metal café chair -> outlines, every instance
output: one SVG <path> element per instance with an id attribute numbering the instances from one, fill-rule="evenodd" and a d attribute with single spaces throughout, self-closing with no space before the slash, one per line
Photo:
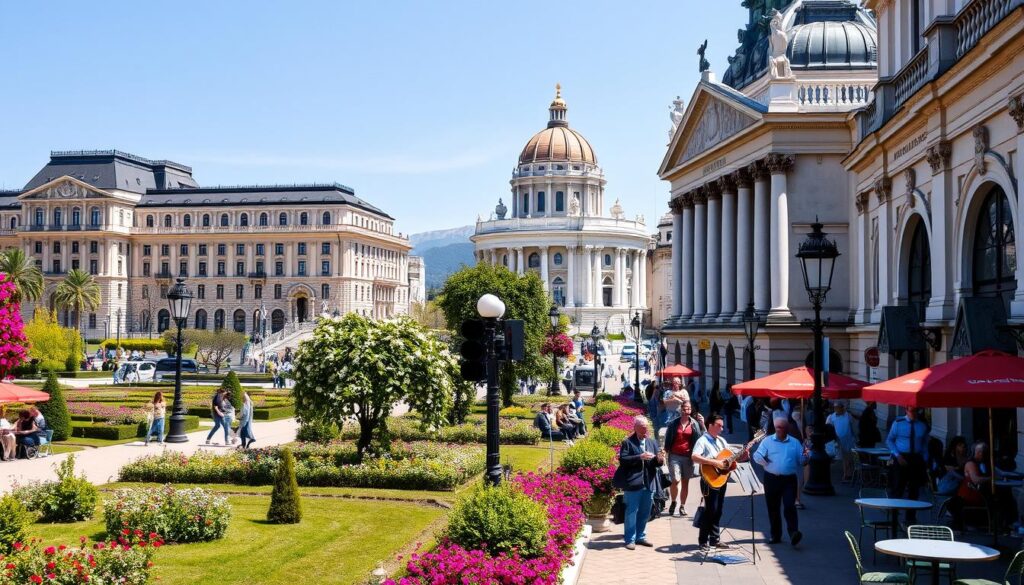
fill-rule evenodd
<path id="1" fill-rule="evenodd" d="M 946 526 L 926 525 L 912 525 L 907 528 L 908 538 L 913 539 L 953 541 L 954 537 L 952 529 Z M 931 562 L 911 559 L 907 559 L 907 568 L 912 582 L 916 582 L 916 575 L 920 570 L 931 571 Z M 952 583 L 956 578 L 956 568 L 954 563 L 939 563 L 940 576 L 944 572 Z"/>
<path id="2" fill-rule="evenodd" d="M 906 573 L 894 572 L 864 572 L 861 554 L 859 546 L 857 542 L 849 531 L 843 531 L 849 545 L 852 553 L 855 559 L 855 565 L 860 585 L 874 583 L 893 583 L 906 584 L 910 582 L 910 577 Z"/>
<path id="3" fill-rule="evenodd" d="M 883 531 L 887 536 L 891 527 L 891 522 L 887 515 L 884 511 L 871 509 L 859 506 L 860 520 L 860 526 L 857 541 L 858 547 L 862 542 L 863 532 L 865 528 L 871 529 L 873 541 L 877 541 L 877 535 L 879 531 Z M 888 494 L 883 489 L 877 488 L 861 488 L 859 492 L 859 498 L 887 498 Z M 877 561 L 877 551 L 873 551 L 873 563 Z"/>

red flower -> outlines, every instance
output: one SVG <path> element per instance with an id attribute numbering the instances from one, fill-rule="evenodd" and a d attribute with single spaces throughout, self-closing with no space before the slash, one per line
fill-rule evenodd
<path id="1" fill-rule="evenodd" d="M 48 547 L 44 550 L 45 554 L 49 556 L 56 554 L 56 548 L 52 546 Z"/>
<path id="2" fill-rule="evenodd" d="M 49 571 L 53 571 L 55 568 L 55 563 L 51 561 L 47 563 L 46 568 Z"/>
<path id="3" fill-rule="evenodd" d="M 29 577 L 31 582 L 38 584 L 42 584 L 43 580 L 39 575 L 33 575 Z"/>
<path id="4" fill-rule="evenodd" d="M 12 570 L 16 568 L 14 564 L 12 563 L 7 563 L 6 567 L 5 568 L 9 570 Z"/>
<path id="5" fill-rule="evenodd" d="M 67 549 L 66 545 L 62 544 L 58 546 L 58 550 L 61 551 L 63 551 Z"/>

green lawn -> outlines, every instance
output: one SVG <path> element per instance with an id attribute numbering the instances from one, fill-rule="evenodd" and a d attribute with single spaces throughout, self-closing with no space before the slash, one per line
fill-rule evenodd
<path id="1" fill-rule="evenodd" d="M 543 441 L 536 446 L 502 445 L 500 449 L 501 460 L 503 464 L 511 464 L 515 472 L 537 471 L 539 468 L 545 472 L 549 471 L 553 454 L 554 467 L 558 466 L 561 454 L 568 446 L 563 442 L 557 440 L 550 445 Z"/>
<path id="2" fill-rule="evenodd" d="M 393 502 L 386 503 L 328 498 L 305 498 L 303 502 L 304 518 L 299 525 L 272 525 L 264 522 L 270 496 L 229 496 L 233 511 L 230 527 L 224 539 L 208 543 L 165 546 L 154 557 L 154 578 L 163 584 L 293 584 L 297 581 L 336 584 L 360 584 L 366 582 L 378 561 L 393 561 L 395 555 L 413 543 L 421 533 L 444 515 L 445 510 L 435 507 Z M 34 525 L 30 530 L 32 536 L 42 537 L 47 544 L 76 543 L 80 534 L 99 539 L 103 534 L 102 516 L 98 513 L 95 520 L 64 525 Z"/>

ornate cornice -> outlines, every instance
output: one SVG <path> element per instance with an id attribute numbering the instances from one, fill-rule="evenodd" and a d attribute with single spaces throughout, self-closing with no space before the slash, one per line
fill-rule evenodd
<path id="1" fill-rule="evenodd" d="M 787 172 L 793 168 L 795 161 L 794 155 L 792 155 L 777 153 L 771 153 L 765 158 L 765 163 L 768 169 L 771 174 L 782 174 Z"/>
<path id="2" fill-rule="evenodd" d="M 1019 95 L 1015 96 L 1011 96 L 1008 101 L 1008 112 L 1017 124 L 1018 133 L 1024 132 L 1024 95 Z"/>
<path id="3" fill-rule="evenodd" d="M 883 176 L 875 181 L 874 188 L 880 203 L 884 203 L 891 198 L 892 184 L 891 178 L 887 176 Z"/>
<path id="4" fill-rule="evenodd" d="M 736 182 L 731 174 L 721 176 L 717 181 L 717 185 L 722 193 L 729 193 L 736 194 Z"/>
<path id="5" fill-rule="evenodd" d="M 749 167 L 746 167 L 735 170 L 732 174 L 732 180 L 739 188 L 748 188 L 752 186 L 753 177 Z"/>
<path id="6" fill-rule="evenodd" d="M 928 148 L 926 154 L 927 160 L 932 170 L 933 174 L 937 174 L 942 171 L 948 170 L 950 162 L 952 148 L 950 142 L 946 140 L 941 140 Z"/>
<path id="7" fill-rule="evenodd" d="M 693 195 L 694 205 L 706 205 L 708 200 L 708 195 L 706 187 L 700 187 L 694 190 Z"/>

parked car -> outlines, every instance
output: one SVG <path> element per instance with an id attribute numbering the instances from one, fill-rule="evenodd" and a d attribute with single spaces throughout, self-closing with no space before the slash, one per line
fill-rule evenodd
<path id="1" fill-rule="evenodd" d="M 158 382 L 168 380 L 173 380 L 176 372 L 176 358 L 164 358 L 157 361 L 153 380 Z M 195 360 L 191 359 L 182 359 L 182 373 L 199 373 L 199 368 Z"/>
<path id="2" fill-rule="evenodd" d="M 632 342 L 626 342 L 622 347 L 620 354 L 620 361 L 624 362 L 629 361 L 635 360 L 637 351 L 637 347 L 636 343 Z"/>
<path id="3" fill-rule="evenodd" d="M 149 382 L 154 380 L 154 375 L 156 368 L 156 363 L 152 361 L 132 361 L 121 364 L 117 373 L 117 379 L 123 383 L 142 382 Z"/>

